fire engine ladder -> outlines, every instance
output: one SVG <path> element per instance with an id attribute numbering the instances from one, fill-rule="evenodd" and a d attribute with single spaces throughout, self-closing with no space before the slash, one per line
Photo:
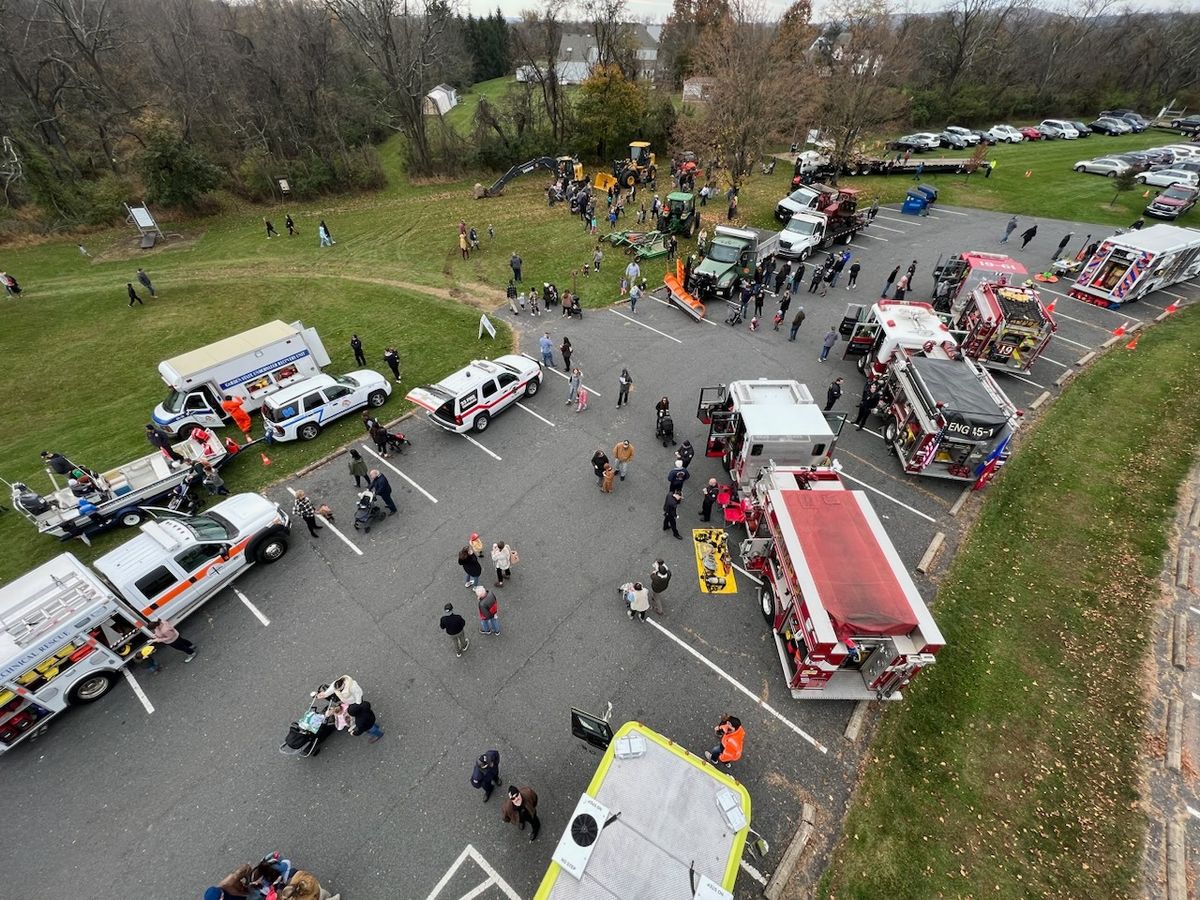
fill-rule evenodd
<path id="1" fill-rule="evenodd" d="M 54 583 L 40 591 L 32 598 L 32 608 L 28 607 L 8 617 L 0 617 L 0 626 L 21 646 L 28 646 L 81 610 L 103 598 L 79 574 L 73 573 L 63 578 L 54 578 Z"/>

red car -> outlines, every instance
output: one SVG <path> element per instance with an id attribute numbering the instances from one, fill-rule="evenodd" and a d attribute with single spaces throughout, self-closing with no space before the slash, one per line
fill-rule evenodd
<path id="1" fill-rule="evenodd" d="M 1189 186 L 1182 183 L 1176 183 L 1160 193 L 1144 210 L 1145 214 L 1158 218 L 1169 219 L 1175 219 L 1192 209 L 1195 205 L 1200 194 L 1200 188 Z"/>
<path id="2" fill-rule="evenodd" d="M 1036 127 L 1030 126 L 1026 126 L 1018 129 L 1026 141 L 1035 141 L 1043 139 L 1044 135 Z"/>

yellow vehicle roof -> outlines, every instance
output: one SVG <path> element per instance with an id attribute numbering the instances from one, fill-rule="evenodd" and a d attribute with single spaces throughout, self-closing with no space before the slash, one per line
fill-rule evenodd
<path id="1" fill-rule="evenodd" d="M 650 142 L 642 141 L 635 141 L 630 143 L 630 147 L 634 147 L 647 148 L 651 146 Z"/>

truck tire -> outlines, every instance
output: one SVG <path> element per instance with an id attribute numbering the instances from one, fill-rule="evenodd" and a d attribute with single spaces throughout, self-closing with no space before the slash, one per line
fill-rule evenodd
<path id="1" fill-rule="evenodd" d="M 141 510 L 135 508 L 123 511 L 119 515 L 119 521 L 122 526 L 130 528 L 137 528 L 146 518 L 146 514 Z"/>
<path id="2" fill-rule="evenodd" d="M 819 249 L 826 250 L 831 249 L 835 241 L 834 237 L 827 234 L 822 240 L 819 245 Z"/>
<path id="3" fill-rule="evenodd" d="M 694 237 L 697 231 L 696 218 L 697 218 L 694 213 L 691 219 L 690 219 L 686 229 L 686 236 L 689 240 Z"/>
<path id="4" fill-rule="evenodd" d="M 180 428 L 178 432 L 178 438 L 180 441 L 189 439 L 194 431 L 196 430 L 197 426 L 193 424 L 188 424 Z"/>
<path id="5" fill-rule="evenodd" d="M 856 364 L 859 372 L 865 375 L 867 373 L 869 356 L 869 354 L 867 355 L 860 356 Z"/>
<path id="6" fill-rule="evenodd" d="M 774 628 L 775 612 L 775 600 L 770 586 L 764 584 L 760 586 L 758 599 L 760 611 L 769 626 Z"/>
<path id="7" fill-rule="evenodd" d="M 68 697 L 70 705 L 77 705 L 94 702 L 107 694 L 116 680 L 116 673 L 111 671 L 102 671 L 89 675 L 73 686 L 70 690 Z"/>
<path id="8" fill-rule="evenodd" d="M 622 183 L 628 188 L 633 187 L 637 182 L 637 176 L 635 172 L 630 170 L 623 174 Z"/>
<path id="9" fill-rule="evenodd" d="M 490 415 L 485 410 L 475 417 L 472 427 L 476 433 L 482 433 L 488 428 L 490 421 Z"/>
<path id="10" fill-rule="evenodd" d="M 884 433 L 884 438 L 885 442 L 889 447 L 893 446 L 898 436 L 898 427 L 894 421 L 889 423 L 885 426 Z"/>
<path id="11" fill-rule="evenodd" d="M 266 565 L 275 562 L 280 559 L 286 554 L 289 547 L 288 535 L 282 531 L 269 534 L 260 540 L 254 547 L 252 552 L 255 562 Z"/>
<path id="12" fill-rule="evenodd" d="M 315 422 L 308 422 L 301 426 L 297 432 L 297 436 L 300 440 L 307 441 L 315 439 L 321 433 L 321 425 Z"/>
<path id="13" fill-rule="evenodd" d="M 536 378 L 532 378 L 525 387 L 524 395 L 531 398 L 537 394 L 540 388 L 540 381 Z"/>
<path id="14" fill-rule="evenodd" d="M 375 408 L 381 407 L 387 401 L 387 395 L 385 391 L 381 390 L 372 391 L 368 396 L 368 406 Z"/>

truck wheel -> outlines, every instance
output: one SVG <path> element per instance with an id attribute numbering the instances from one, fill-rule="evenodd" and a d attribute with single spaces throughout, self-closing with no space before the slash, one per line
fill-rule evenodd
<path id="1" fill-rule="evenodd" d="M 690 239 L 693 238 L 696 233 L 697 228 L 696 223 L 696 216 L 693 215 L 687 226 L 686 233 L 686 237 Z"/>
<path id="2" fill-rule="evenodd" d="M 834 237 L 827 235 L 822 240 L 819 245 L 819 249 L 824 250 L 828 250 L 833 246 L 834 242 Z"/>
<path id="3" fill-rule="evenodd" d="M 473 423 L 473 429 L 478 433 L 482 433 L 488 428 L 490 421 L 490 415 L 486 412 L 481 412 L 475 419 Z"/>
<path id="4" fill-rule="evenodd" d="M 537 378 L 533 378 L 526 386 L 524 393 L 526 397 L 532 397 L 536 395 L 540 388 L 540 382 Z"/>
<path id="5" fill-rule="evenodd" d="M 108 693 L 116 679 L 116 673 L 109 671 L 104 672 L 98 672 L 88 676 L 72 687 L 69 696 L 69 702 L 73 705 L 93 702 Z"/>
<path id="6" fill-rule="evenodd" d="M 775 613 L 775 603 L 773 593 L 770 587 L 764 584 L 759 588 L 759 601 L 760 611 L 769 626 L 774 627 Z"/>
<path id="7" fill-rule="evenodd" d="M 889 422 L 884 429 L 884 438 L 886 443 L 890 446 L 894 445 L 898 435 L 898 428 L 895 422 Z"/>
<path id="8" fill-rule="evenodd" d="M 860 373 L 866 375 L 868 364 L 868 355 L 862 355 L 858 360 L 856 365 Z"/>
<path id="9" fill-rule="evenodd" d="M 623 180 L 626 187 L 633 187 L 637 182 L 637 177 L 635 172 L 631 171 L 626 173 Z"/>
<path id="10" fill-rule="evenodd" d="M 387 401 L 387 394 L 382 390 L 377 390 L 370 393 L 368 397 L 368 405 L 373 408 L 381 407 Z"/>
<path id="11" fill-rule="evenodd" d="M 186 440 L 190 438 L 192 434 L 196 429 L 197 426 L 193 424 L 189 424 L 179 428 L 178 435 L 179 440 Z"/>
<path id="12" fill-rule="evenodd" d="M 138 527 L 146 518 L 146 514 L 139 509 L 124 510 L 120 515 L 120 522 L 122 526 L 132 528 Z"/>
<path id="13" fill-rule="evenodd" d="M 649 166 L 647 172 L 647 180 L 652 182 L 656 180 L 656 175 L 657 173 L 656 166 Z"/>
<path id="14" fill-rule="evenodd" d="M 262 564 L 270 564 L 282 558 L 287 552 L 289 545 L 286 535 L 278 534 L 267 538 L 258 544 L 254 550 L 255 561 Z"/>
<path id="15" fill-rule="evenodd" d="M 306 441 L 314 439 L 321 433 L 321 427 L 318 423 L 310 422 L 301 426 L 296 433 L 299 439 Z"/>

